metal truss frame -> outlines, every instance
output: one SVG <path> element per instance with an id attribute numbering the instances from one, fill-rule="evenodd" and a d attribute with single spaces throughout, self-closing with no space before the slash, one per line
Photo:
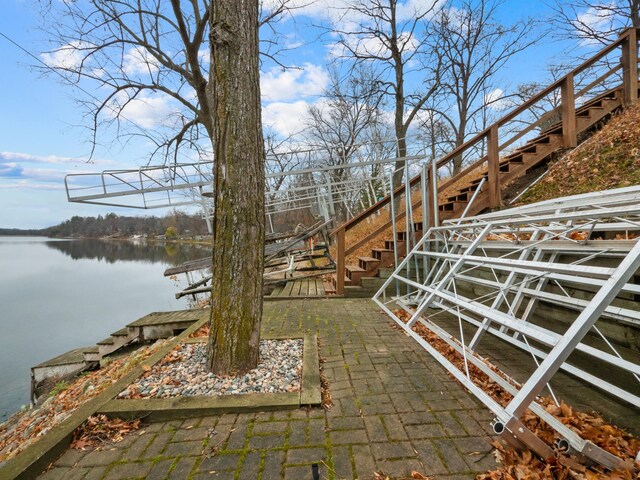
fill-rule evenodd
<path id="1" fill-rule="evenodd" d="M 495 414 L 494 431 L 518 447 L 528 447 L 545 459 L 554 454 L 553 449 L 524 426 L 520 419 L 528 408 L 557 432 L 557 447 L 571 451 L 611 469 L 632 467 L 619 458 L 584 439 L 544 409 L 538 398 L 546 388 L 557 403 L 551 381 L 563 381 L 553 377 L 561 370 L 640 408 L 640 364 L 605 336 L 598 320 L 640 328 L 640 302 L 635 301 L 640 290 L 633 278 L 640 268 L 640 242 L 636 238 L 612 240 L 603 237 L 640 233 L 640 186 L 569 197 L 462 219 L 445 221 L 442 226 L 429 228 L 373 298 L 386 313 Z M 497 337 L 499 345 L 507 344 L 524 351 L 531 358 L 530 375 L 518 383 L 506 369 L 502 371 L 482 357 L 480 347 L 485 336 Z M 468 366 L 472 364 L 514 397 L 506 405 L 500 404 L 475 383 Z M 450 346 L 464 360 L 462 369 L 457 367 L 413 329 L 418 323 Z M 601 363 L 631 381 L 619 382 L 601 377 L 584 366 L 566 361 L 575 352 Z M 540 302 L 563 310 L 565 325 L 555 321 L 552 329 L 535 314 Z M 407 293 L 387 298 L 386 291 L 393 284 L 406 286 Z M 410 277 L 407 267 L 414 262 L 421 265 L 422 281 Z M 411 316 L 406 324 L 396 313 L 401 308 Z"/>
<path id="2" fill-rule="evenodd" d="M 420 153 L 398 158 L 388 156 L 336 165 L 329 164 L 330 149 L 316 149 L 314 150 L 285 152 L 277 155 L 284 157 L 294 156 L 301 167 L 280 172 L 269 172 L 264 176 L 268 179 L 279 179 L 283 187 L 276 190 L 265 190 L 266 214 L 271 224 L 273 215 L 304 209 L 315 209 L 327 219 L 334 214 L 337 204 L 344 204 L 350 217 L 353 213 L 346 202 L 348 198 L 354 199 L 364 211 L 369 205 L 365 205 L 365 198 L 371 205 L 378 200 L 373 183 L 378 181 L 386 190 L 388 170 L 400 161 L 410 169 L 427 158 Z M 211 194 L 213 161 L 196 162 L 142 167 L 137 169 L 106 170 L 98 173 L 69 174 L 65 178 L 65 189 L 69 202 L 141 209 L 167 208 L 192 205 L 199 205 L 208 224 L 213 211 Z M 335 176 L 335 172 L 351 171 L 350 179 L 338 180 Z M 360 148 L 371 147 L 367 143 Z"/>

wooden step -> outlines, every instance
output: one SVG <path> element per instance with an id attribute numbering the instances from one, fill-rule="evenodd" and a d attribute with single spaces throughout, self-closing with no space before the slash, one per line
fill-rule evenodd
<path id="1" fill-rule="evenodd" d="M 501 165 L 507 165 L 510 163 L 524 163 L 524 154 L 522 153 L 517 153 L 509 156 L 500 162 Z"/>
<path id="2" fill-rule="evenodd" d="M 476 186 L 481 182 L 483 177 L 478 177 L 480 178 L 476 178 L 471 181 L 471 185 L 476 185 Z M 486 177 L 486 174 L 483 176 Z"/>
<path id="3" fill-rule="evenodd" d="M 399 241 L 405 241 L 407 238 L 407 232 L 405 231 L 398 231 L 397 233 L 396 231 L 396 236 Z M 410 231 L 409 235 L 414 234 L 417 236 L 422 236 L 422 229 L 416 229 L 414 225 L 414 227 L 413 232 Z"/>
<path id="4" fill-rule="evenodd" d="M 402 251 L 405 247 L 406 246 L 406 242 L 402 241 L 398 241 L 390 240 L 386 239 L 388 240 L 384 240 L 384 249 L 394 251 L 394 249 L 398 249 L 398 251 Z"/>
<path id="5" fill-rule="evenodd" d="M 112 337 L 125 337 L 129 335 L 129 331 L 127 327 L 125 327 L 111 334 Z"/>
<path id="6" fill-rule="evenodd" d="M 562 125 L 560 124 L 556 125 L 558 126 L 554 126 L 544 132 L 548 135 L 562 135 Z"/>
<path id="7" fill-rule="evenodd" d="M 469 193 L 467 192 L 461 192 L 456 195 L 447 198 L 447 201 L 450 202 L 463 201 L 465 202 L 469 200 Z"/>
<path id="8" fill-rule="evenodd" d="M 358 266 L 352 265 L 347 265 L 345 268 L 346 272 L 346 276 L 351 280 L 352 284 L 360 284 L 360 278 L 365 274 L 366 270 Z"/>
<path id="9" fill-rule="evenodd" d="M 577 111 L 576 112 L 576 116 L 579 117 L 590 117 L 597 113 L 599 112 L 597 111 L 604 111 L 604 107 L 602 106 L 591 106 L 583 110 Z"/>
<path id="10" fill-rule="evenodd" d="M 280 296 L 281 293 L 284 287 L 283 285 L 279 284 L 275 286 L 270 295 L 271 296 Z"/>
<path id="11" fill-rule="evenodd" d="M 469 185 L 460 189 L 459 192 L 462 193 L 470 193 L 475 192 L 478 188 L 479 184 L 472 184 L 474 185 Z"/>
<path id="12" fill-rule="evenodd" d="M 101 357 L 99 353 L 99 347 L 96 345 L 83 349 L 83 353 L 85 361 L 86 362 L 94 362 L 98 361 L 102 358 Z"/>
<path id="13" fill-rule="evenodd" d="M 334 284 L 331 278 L 326 278 L 326 277 L 322 279 L 324 290 L 324 291 L 326 295 L 335 295 L 336 293 L 336 289 Z"/>
<path id="14" fill-rule="evenodd" d="M 373 257 L 358 257 L 358 260 L 360 268 L 362 268 L 366 271 L 370 271 L 374 269 L 377 269 L 380 262 L 380 260 Z"/>
<path id="15" fill-rule="evenodd" d="M 534 154 L 538 153 L 537 150 L 537 143 L 531 144 L 528 143 L 526 144 L 518 150 L 523 153 L 530 153 Z"/>
<path id="16" fill-rule="evenodd" d="M 394 258 L 394 254 L 393 250 L 381 248 L 372 248 L 372 256 L 380 261 L 379 268 L 384 268 L 393 266 L 395 262 Z"/>
<path id="17" fill-rule="evenodd" d="M 440 204 L 438 207 L 439 211 L 441 211 L 446 212 L 444 211 L 456 212 L 464 210 L 464 207 L 469 203 L 467 202 L 446 202 L 448 203 Z"/>

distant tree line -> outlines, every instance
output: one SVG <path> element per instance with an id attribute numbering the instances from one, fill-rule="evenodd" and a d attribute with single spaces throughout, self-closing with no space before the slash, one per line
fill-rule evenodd
<path id="1" fill-rule="evenodd" d="M 156 237 L 170 232 L 170 236 L 187 235 L 204 235 L 208 234 L 205 222 L 200 215 L 192 215 L 176 211 L 162 217 L 152 216 L 146 217 L 120 216 L 114 213 L 109 213 L 103 216 L 91 217 L 75 216 L 57 225 L 41 229 L 22 230 L 18 229 L 0 229 L 0 235 L 34 235 L 58 238 L 92 238 L 143 235 Z"/>
<path id="2" fill-rule="evenodd" d="M 108 263 L 114 263 L 123 261 L 152 264 L 157 263 L 163 263 L 176 266 L 188 261 L 201 258 L 208 255 L 211 247 L 199 244 L 179 244 L 159 242 L 149 244 L 124 241 L 116 242 L 97 239 L 88 239 L 81 241 L 66 241 L 54 240 L 45 242 L 47 246 L 61 252 L 75 260 L 82 259 L 90 259 Z"/>

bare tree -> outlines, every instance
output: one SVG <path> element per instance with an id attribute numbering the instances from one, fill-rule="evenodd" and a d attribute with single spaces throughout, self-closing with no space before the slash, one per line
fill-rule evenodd
<path id="1" fill-rule="evenodd" d="M 564 38 L 577 39 L 582 42 L 601 44 L 607 44 L 614 40 L 623 29 L 630 27 L 640 27 L 640 0 L 620 0 L 614 1 L 592 0 L 556 0 L 553 10 L 552 20 L 556 34 Z"/>
<path id="2" fill-rule="evenodd" d="M 425 141 L 426 151 L 429 155 L 429 160 L 436 160 L 445 154 L 451 145 L 452 134 L 449 125 L 438 116 L 436 111 L 432 109 L 427 112 L 426 118 L 421 121 L 420 129 L 421 135 Z"/>
<path id="3" fill-rule="evenodd" d="M 561 93 L 558 88 L 545 97 L 531 106 L 528 110 L 529 118 L 522 119 L 524 123 L 529 124 L 537 122 L 539 131 L 543 131 L 555 124 L 561 120 Z M 506 103 L 509 108 L 514 107 L 525 102 L 541 91 L 549 84 L 553 83 L 570 71 L 571 66 L 563 64 L 551 64 L 546 67 L 547 73 L 547 81 L 542 83 L 540 82 L 531 82 L 519 84 L 512 96 Z M 582 83 L 579 75 L 576 83 Z"/>
<path id="4" fill-rule="evenodd" d="M 428 99 L 432 96 L 438 87 L 442 56 L 437 55 L 436 48 L 426 33 L 425 25 L 438 9 L 438 0 L 431 1 L 403 4 L 397 0 L 353 0 L 344 11 L 341 19 L 332 26 L 333 31 L 338 37 L 339 54 L 356 65 L 365 63 L 373 65 L 379 73 L 378 93 L 389 98 L 393 107 L 393 123 L 398 144 L 396 153 L 400 158 L 407 155 L 406 137 L 410 127 Z M 398 161 L 394 176 L 394 184 L 400 184 L 403 177 L 404 162 Z M 414 69 L 418 59 L 422 59 L 423 68 L 418 71 Z M 408 87 L 409 79 L 413 80 L 414 88 Z"/>
<path id="5" fill-rule="evenodd" d="M 301 159 L 292 145 L 292 137 L 283 138 L 272 129 L 265 127 L 264 132 L 266 156 L 267 158 L 265 172 L 272 175 L 267 180 L 267 191 L 271 196 L 280 190 L 286 183 L 287 177 L 286 172 L 295 169 L 301 165 Z"/>
<path id="6" fill-rule="evenodd" d="M 332 192 L 334 205 L 338 205 L 338 221 L 346 220 L 349 208 L 347 194 L 350 188 L 345 182 L 353 179 L 353 169 L 348 166 L 357 150 L 359 144 L 375 140 L 377 130 L 382 122 L 380 106 L 382 98 L 378 93 L 377 78 L 375 72 L 367 65 L 359 65 L 352 69 L 348 78 L 342 79 L 335 68 L 330 70 L 330 87 L 324 92 L 325 101 L 318 105 L 309 106 L 309 121 L 307 131 L 307 141 L 315 147 L 320 146 L 325 153 L 324 164 L 328 166 L 345 166 L 326 172 L 333 184 L 338 185 L 336 191 Z"/>
<path id="7" fill-rule="evenodd" d="M 211 2 L 207 0 L 88 0 L 84 2 L 47 0 L 49 8 L 61 10 L 54 32 L 57 48 L 44 57 L 70 80 L 81 84 L 84 92 L 91 83 L 102 98 L 82 99 L 90 115 L 94 140 L 103 123 L 120 127 L 121 120 L 132 114 L 128 107 L 140 102 L 166 102 L 168 113 L 157 130 L 143 123 L 135 133 L 156 141 L 156 151 L 176 159 L 181 147 L 207 155 L 214 151 L 214 203 L 212 304 L 209 349 L 209 366 L 216 373 L 227 374 L 253 368 L 257 363 L 261 314 L 264 231 L 264 147 L 262 135 L 259 80 L 259 0 L 230 0 Z M 262 10 L 271 21 L 281 14 L 288 1 L 282 0 L 270 10 Z"/>
<path id="8" fill-rule="evenodd" d="M 437 36 L 441 54 L 445 60 L 438 95 L 442 95 L 446 98 L 436 110 L 453 134 L 452 148 L 463 144 L 474 124 L 484 127 L 487 122 L 488 107 L 495 106 L 504 101 L 505 97 L 502 90 L 494 87 L 496 76 L 504 65 L 513 57 L 539 40 L 541 36 L 535 32 L 535 22 L 531 19 L 525 19 L 510 25 L 504 25 L 496 21 L 497 11 L 503 2 L 499 0 L 462 0 L 456 7 L 442 9 L 431 23 L 432 34 Z M 453 160 L 453 175 L 461 170 L 463 163 L 463 155 L 458 155 Z"/>
<path id="9" fill-rule="evenodd" d="M 94 149 L 100 132 L 104 134 L 144 136 L 156 145 L 151 157 L 157 155 L 175 160 L 183 148 L 191 158 L 195 150 L 202 157 L 210 158 L 213 127 L 208 89 L 210 61 L 208 38 L 211 0 L 101 0 L 75 1 L 39 0 L 45 7 L 44 17 L 45 27 L 53 45 L 52 50 L 43 54 L 43 60 L 73 83 L 97 93 L 91 97 L 83 96 L 78 99 L 87 115 Z M 264 53 L 273 59 L 277 53 L 274 23 L 287 14 L 291 0 L 277 0 L 261 8 L 260 25 L 264 27 Z M 152 109 L 145 119 L 131 118 L 142 109 Z"/>
<path id="10" fill-rule="evenodd" d="M 262 132 L 260 88 L 259 81 L 258 0 L 227 0 L 213 3 L 210 11 L 212 66 L 210 77 L 211 119 L 214 154 L 214 219 L 212 268 L 211 325 L 208 347 L 208 365 L 216 374 L 228 374 L 245 371 L 258 366 L 260 327 L 262 314 L 265 225 L 264 195 L 265 189 L 265 153 Z"/>

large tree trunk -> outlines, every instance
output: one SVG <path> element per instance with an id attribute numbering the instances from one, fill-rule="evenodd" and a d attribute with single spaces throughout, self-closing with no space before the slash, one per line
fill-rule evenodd
<path id="1" fill-rule="evenodd" d="M 212 60 L 210 79 L 212 98 L 214 165 L 214 192 L 215 198 L 213 243 L 211 317 L 208 365 L 215 374 L 227 374 L 246 371 L 257 366 L 259 351 L 259 334 L 262 309 L 264 250 L 264 196 L 265 188 L 264 167 L 265 157 L 261 121 L 258 57 L 258 0 L 217 0 L 212 3 L 210 20 Z"/>
<path id="2" fill-rule="evenodd" d="M 464 143 L 465 139 L 466 123 L 460 122 L 458 130 L 455 137 L 455 144 L 454 149 L 460 146 Z M 453 161 L 453 167 L 452 176 L 457 175 L 461 171 L 463 166 L 464 160 L 463 152 L 462 152 L 454 156 Z"/>

